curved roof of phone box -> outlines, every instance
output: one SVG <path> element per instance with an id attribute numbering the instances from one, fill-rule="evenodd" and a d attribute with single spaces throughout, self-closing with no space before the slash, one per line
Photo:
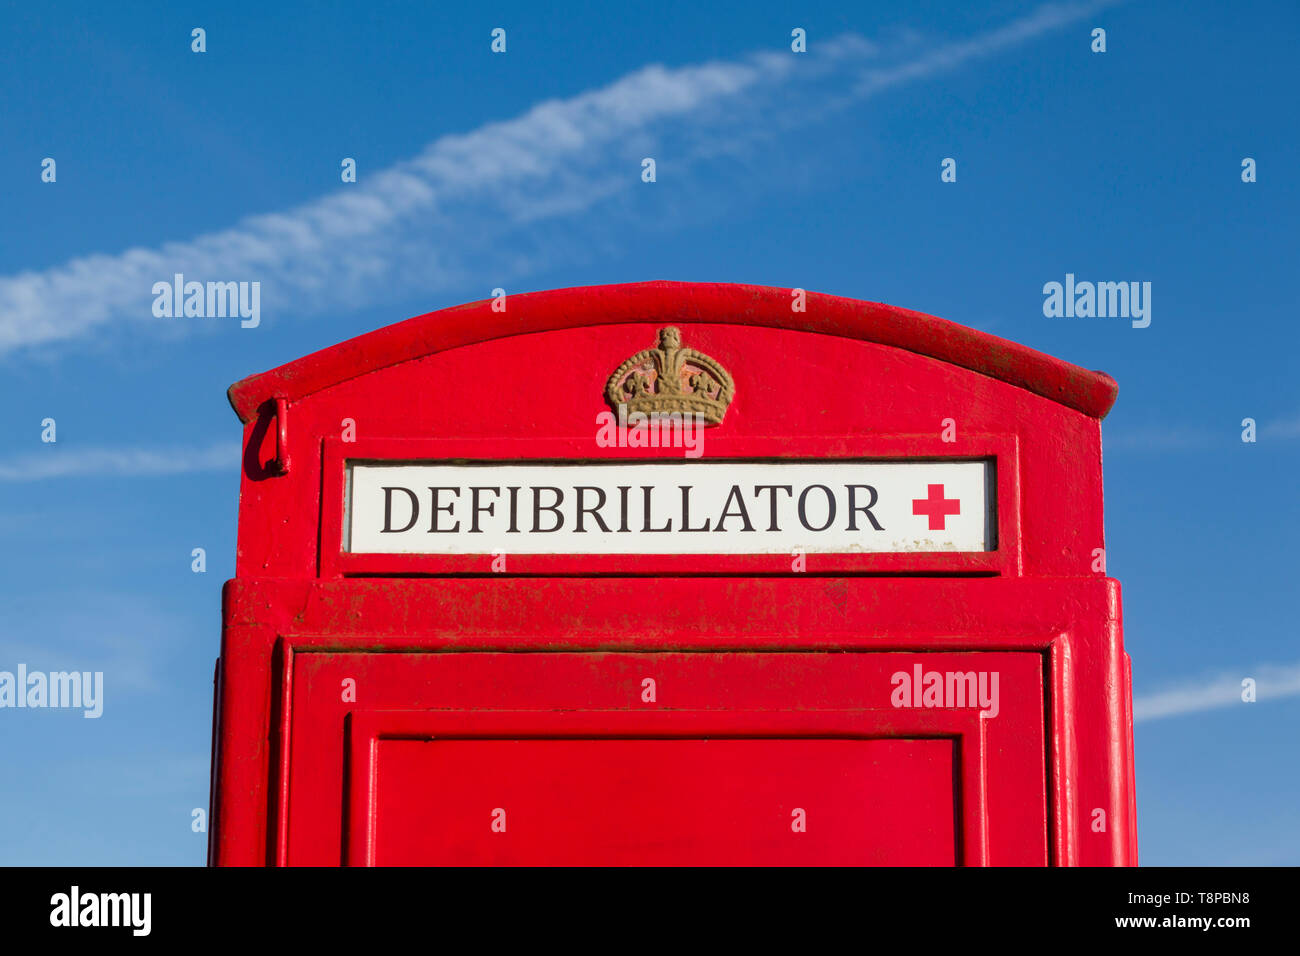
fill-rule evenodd
<path id="1" fill-rule="evenodd" d="M 509 295 L 509 313 L 492 311 L 490 299 L 430 312 L 350 339 L 266 372 L 243 379 L 228 388 L 229 401 L 242 421 L 249 422 L 263 403 L 278 396 L 292 402 L 355 377 L 441 351 L 512 335 L 617 323 L 734 324 L 793 329 L 863 340 L 914 352 L 1012 384 L 1101 420 L 1116 401 L 1117 383 L 1103 372 L 1089 371 L 1027 347 L 926 314 L 892 306 L 807 291 L 805 312 L 792 312 L 792 289 L 740 284 L 654 281 L 639 283 L 581 287 Z"/>

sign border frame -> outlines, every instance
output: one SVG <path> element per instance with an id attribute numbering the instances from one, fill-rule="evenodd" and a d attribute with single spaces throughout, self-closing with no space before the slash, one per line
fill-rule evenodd
<path id="1" fill-rule="evenodd" d="M 834 436 L 717 436 L 704 439 L 705 455 L 692 461 L 952 461 L 988 460 L 993 463 L 995 492 L 992 502 L 995 550 L 976 552 L 852 552 L 807 554 L 804 572 L 792 571 L 790 554 L 508 554 L 505 572 L 491 571 L 492 555 L 350 553 L 344 550 L 348 460 L 443 463 L 465 461 L 598 463 L 679 460 L 680 449 L 626 448 L 596 449 L 592 436 L 541 438 L 372 438 L 346 442 L 336 435 L 323 439 L 317 571 L 320 578 L 450 575 L 464 576 L 665 575 L 921 574 L 1019 576 L 1022 572 L 1019 441 L 1015 434 L 973 434 L 948 443 L 936 435 L 858 435 Z"/>

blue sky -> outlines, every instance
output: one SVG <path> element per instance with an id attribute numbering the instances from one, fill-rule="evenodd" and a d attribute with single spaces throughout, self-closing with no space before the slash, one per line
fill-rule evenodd
<path id="1" fill-rule="evenodd" d="M 0 863 L 201 864 L 206 837 L 190 831 L 191 808 L 207 806 L 212 664 L 218 650 L 220 584 L 233 574 L 240 429 L 224 397 L 229 383 L 354 335 L 427 311 L 508 291 L 663 278 L 792 286 L 913 308 L 973 326 L 1115 376 L 1121 397 L 1104 425 L 1109 573 L 1122 582 L 1140 721 L 1136 735 L 1140 846 L 1144 864 L 1300 864 L 1300 658 L 1295 610 L 1300 422 L 1295 175 L 1298 8 L 1291 2 L 781 4 L 569 4 L 559 13 L 524 4 L 317 3 L 294 10 L 268 4 L 5 4 L 0 17 L 0 493 L 0 668 L 104 670 L 105 713 L 96 721 L 68 711 L 0 711 Z M 261 322 L 154 319 L 149 284 L 184 268 L 262 281 Z M 1044 318 L 1042 286 L 1070 272 L 1082 279 L 1151 281 L 1153 322 Z M 641 157 L 657 157 L 657 183 L 640 183 Z M 1242 677 L 1258 680 L 1258 702 L 1236 699 Z M 340 184 L 341 158 L 357 159 L 358 183 Z M 792 28 L 807 30 L 808 54 L 789 53 Z M 942 158 L 958 160 L 957 183 L 939 183 Z M 488 51 L 495 26 L 508 30 L 505 56 Z M 1089 51 L 1092 27 L 1107 29 L 1107 53 Z M 207 573 L 190 572 L 193 547 L 207 548 Z M 40 442 L 42 419 L 56 419 L 58 444 Z M 207 29 L 207 53 L 190 52 L 193 27 Z M 1257 160 L 1258 182 L 1241 182 L 1242 158 Z M 1240 441 L 1244 417 L 1258 421 L 1258 442 Z M 41 182 L 42 158 L 56 159 L 57 182 Z"/>

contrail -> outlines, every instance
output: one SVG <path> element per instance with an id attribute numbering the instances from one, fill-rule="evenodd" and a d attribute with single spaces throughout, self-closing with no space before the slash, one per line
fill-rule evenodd
<path id="1" fill-rule="evenodd" d="M 1242 701 L 1243 679 L 1252 677 L 1256 682 L 1256 702 L 1264 702 L 1300 694 L 1300 663 L 1286 665 L 1265 665 L 1254 670 L 1197 679 L 1165 690 L 1136 697 L 1133 706 L 1135 723 L 1231 706 L 1255 706 Z"/>
<path id="2" fill-rule="evenodd" d="M 44 451 L 0 462 L 0 481 L 19 482 L 81 476 L 130 476 L 134 477 L 163 476 L 214 470 L 233 470 L 241 455 L 241 445 L 236 442 L 220 442 L 205 448 L 116 449 L 112 448 L 78 448 L 60 443 L 49 443 Z"/>
<path id="3" fill-rule="evenodd" d="M 906 38 L 887 49 L 853 34 L 810 43 L 808 54 L 766 51 L 738 60 L 679 67 L 645 66 L 606 86 L 567 99 L 544 101 L 512 120 L 490 123 L 468 133 L 442 136 L 416 157 L 379 171 L 358 170 L 358 182 L 291 209 L 246 218 L 230 228 L 159 246 L 76 258 L 60 266 L 0 278 L 0 352 L 78 338 L 113 322 L 185 322 L 152 316 L 153 284 L 181 273 L 190 281 L 260 281 L 263 313 L 311 314 L 491 279 L 488 287 L 541 268 L 549 257 L 563 254 L 557 243 L 535 243 L 530 224 L 575 217 L 641 187 L 640 159 L 659 154 L 674 177 L 698 163 L 899 86 L 920 81 L 1077 21 L 1110 3 L 1051 3 L 985 33 L 928 47 Z"/>

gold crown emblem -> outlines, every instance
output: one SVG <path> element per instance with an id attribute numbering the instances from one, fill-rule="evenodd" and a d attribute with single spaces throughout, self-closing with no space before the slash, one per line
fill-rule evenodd
<path id="1" fill-rule="evenodd" d="M 640 351 L 622 363 L 609 379 L 605 390 L 608 401 L 615 407 L 626 403 L 629 413 L 640 412 L 648 415 L 670 413 L 699 413 L 707 424 L 720 424 L 734 395 L 734 384 L 730 374 L 715 360 L 694 349 L 682 347 L 680 330 L 672 326 L 660 329 L 658 347 Z"/>

